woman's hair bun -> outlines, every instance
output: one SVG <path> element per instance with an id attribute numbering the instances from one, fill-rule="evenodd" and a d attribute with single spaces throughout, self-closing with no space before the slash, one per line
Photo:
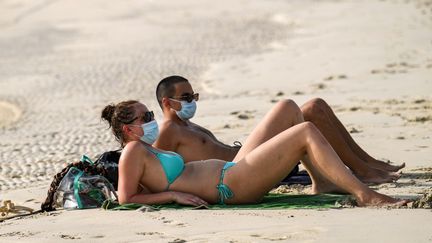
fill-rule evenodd
<path id="1" fill-rule="evenodd" d="M 110 104 L 108 105 L 103 109 L 101 114 L 101 118 L 105 120 L 110 124 L 111 124 L 112 118 L 114 114 L 115 108 L 116 108 L 114 104 Z"/>

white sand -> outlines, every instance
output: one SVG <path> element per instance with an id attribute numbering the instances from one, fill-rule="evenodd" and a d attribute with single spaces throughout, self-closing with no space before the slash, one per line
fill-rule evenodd
<path id="1" fill-rule="evenodd" d="M 132 98 L 141 99 L 156 111 L 157 117 L 161 117 L 153 95 L 156 84 L 162 77 L 175 73 L 188 77 L 201 97 L 195 121 L 214 131 L 217 137 L 228 143 L 238 140 L 242 141 L 274 102 L 283 98 L 293 99 L 300 105 L 313 97 L 322 97 L 332 106 L 345 125 L 361 132 L 352 134 L 362 147 L 376 157 L 408 163 L 399 182 L 373 187 L 381 192 L 400 197 L 414 197 L 432 188 L 432 138 L 432 1 L 255 1 L 179 2 L 157 1 L 109 2 L 39 1 L 4 1 L 0 3 L 0 123 L 0 191 L 0 200 L 12 199 L 16 204 L 37 208 L 45 197 L 50 178 L 67 162 L 75 161 L 84 153 L 91 155 L 116 147 L 112 137 L 99 120 L 99 112 L 106 103 Z M 336 210 L 212 210 L 202 211 L 114 212 L 98 210 L 66 211 L 0 222 L 0 242 L 55 242 L 71 239 L 83 242 L 121 242 L 142 241 L 169 242 L 262 242 L 273 241 L 304 242 L 430 242 L 432 238 L 431 209 L 371 209 L 356 208 Z M 230 114 L 235 111 L 249 115 L 251 119 L 243 120 Z M 3 104 L 14 104 L 14 110 Z"/>
<path id="2" fill-rule="evenodd" d="M 5 127 L 15 122 L 19 119 L 21 115 L 21 111 L 16 105 L 6 102 L 0 102 L 0 128 L 3 127 Z"/>

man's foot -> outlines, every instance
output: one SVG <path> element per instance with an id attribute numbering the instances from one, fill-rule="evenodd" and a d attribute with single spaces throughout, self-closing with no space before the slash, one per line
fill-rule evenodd
<path id="1" fill-rule="evenodd" d="M 399 165 L 394 165 L 390 164 L 390 161 L 386 162 L 378 160 L 374 160 L 372 161 L 367 161 L 368 165 L 374 168 L 386 171 L 392 172 L 396 172 L 400 170 L 405 167 L 405 163 L 403 163 Z"/>
<path id="2" fill-rule="evenodd" d="M 311 194 L 316 195 L 316 194 L 329 193 L 348 194 L 348 192 L 347 192 L 342 189 L 338 187 L 334 184 L 328 181 L 321 181 L 318 183 L 313 183 L 312 186 L 311 190 Z"/>
<path id="3" fill-rule="evenodd" d="M 401 175 L 400 173 L 392 172 L 385 171 L 373 168 L 370 168 L 365 174 L 355 173 L 356 177 L 360 180 L 365 183 L 378 184 L 384 183 L 393 182 L 399 179 Z"/>
<path id="4" fill-rule="evenodd" d="M 358 206 L 363 207 L 385 207 L 383 206 L 397 207 L 406 206 L 410 201 L 411 200 L 406 200 L 393 198 L 376 192 L 374 191 L 370 191 L 372 192 L 368 195 L 362 198 L 357 198 L 357 202 Z"/>

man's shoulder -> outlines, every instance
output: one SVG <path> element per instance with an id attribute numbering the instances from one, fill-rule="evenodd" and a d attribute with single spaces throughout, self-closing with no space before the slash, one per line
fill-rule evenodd
<path id="1" fill-rule="evenodd" d="M 181 126 L 180 126 L 173 121 L 171 120 L 164 120 L 160 125 L 160 133 L 167 132 L 171 132 L 169 133 L 175 132 L 181 129 Z"/>

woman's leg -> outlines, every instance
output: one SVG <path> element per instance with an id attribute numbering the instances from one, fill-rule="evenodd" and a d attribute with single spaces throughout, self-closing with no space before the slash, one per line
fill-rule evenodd
<path id="1" fill-rule="evenodd" d="M 338 153 L 340 155 L 338 148 L 335 143 L 335 141 L 331 138 L 337 136 L 336 142 L 341 137 L 345 142 L 358 157 L 362 160 L 366 162 L 372 167 L 379 169 L 384 170 L 395 172 L 406 166 L 404 163 L 400 165 L 391 165 L 382 161 L 375 159 L 362 149 L 354 140 L 346 129 L 341 122 L 334 113 L 330 106 L 322 99 L 316 98 L 308 102 L 301 107 L 305 120 L 313 122 L 317 127 L 324 135 L 332 145 Z M 344 160 L 343 156 L 340 157 Z"/>
<path id="2" fill-rule="evenodd" d="M 228 170 L 225 175 L 225 183 L 233 190 L 235 194 L 234 198 L 227 200 L 227 203 L 246 203 L 260 200 L 262 197 L 292 169 L 299 159 L 307 153 L 311 161 L 307 166 L 319 171 L 323 177 L 344 191 L 346 191 L 356 197 L 357 201 L 360 206 L 374 205 L 399 204 L 407 203 L 402 201 L 374 192 L 356 178 L 345 166 L 327 141 L 313 124 L 309 122 L 305 122 L 297 125 L 277 135 L 255 149 L 238 162 L 237 165 Z M 310 170 L 313 183 L 319 183 L 321 177 Z"/>
<path id="3" fill-rule="evenodd" d="M 361 159 L 355 151 L 350 144 L 355 143 L 349 134 L 340 122 L 335 123 L 329 114 L 327 109 L 331 110 L 322 99 L 314 99 L 302 106 L 302 110 L 306 120 L 311 121 L 323 134 L 346 165 L 351 168 L 358 178 L 367 183 L 378 183 L 389 182 L 399 178 L 399 174 L 378 169 L 372 166 L 365 160 Z M 342 132 L 340 126 L 342 126 L 342 130 L 346 132 Z M 348 134 L 344 137 L 344 133 Z M 346 139 L 348 135 L 350 139 Z M 334 118 L 337 119 L 333 113 Z"/>
<path id="4" fill-rule="evenodd" d="M 261 122 L 257 125 L 248 137 L 237 154 L 233 161 L 238 161 L 257 147 L 271 138 L 291 127 L 304 121 L 302 113 L 300 109 L 296 103 L 291 100 L 287 99 L 278 102 L 265 116 Z"/>

